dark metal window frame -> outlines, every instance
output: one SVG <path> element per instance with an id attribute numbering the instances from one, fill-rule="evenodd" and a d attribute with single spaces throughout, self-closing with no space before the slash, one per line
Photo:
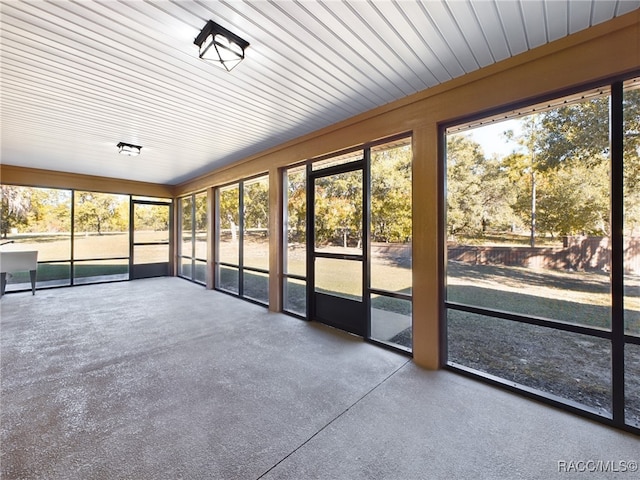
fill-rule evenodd
<path id="1" fill-rule="evenodd" d="M 438 239 L 442 276 L 440 294 L 440 325 L 441 365 L 445 368 L 486 382 L 617 428 L 639 434 L 640 429 L 625 422 L 625 344 L 640 345 L 640 337 L 625 334 L 624 317 L 624 239 L 623 235 L 624 215 L 623 201 L 624 195 L 624 119 L 623 114 L 624 82 L 640 75 L 640 71 L 632 74 L 579 86 L 561 93 L 550 94 L 531 101 L 527 101 L 440 124 L 438 148 L 440 186 L 439 203 L 439 223 L 441 234 Z M 533 104 L 554 100 L 598 87 L 610 89 L 610 163 L 611 187 L 610 191 L 611 237 L 611 329 L 602 329 L 571 324 L 546 318 L 511 313 L 494 309 L 476 307 L 446 300 L 447 278 L 446 242 L 444 238 L 446 234 L 446 132 L 448 128 L 464 123 L 482 119 L 519 109 L 523 109 Z M 612 375 L 611 416 L 606 416 L 592 408 L 582 404 L 455 363 L 448 360 L 447 310 L 462 311 L 565 331 L 609 340 L 611 344 L 611 369 Z"/>
<path id="2" fill-rule="evenodd" d="M 178 257 L 179 263 L 177 270 L 177 275 L 182 278 L 191 281 L 200 285 L 206 285 L 206 279 L 203 281 L 197 279 L 195 274 L 197 261 L 206 264 L 208 260 L 196 256 L 196 197 L 204 194 L 206 197 L 206 191 L 199 191 L 179 198 L 180 225 L 179 232 L 179 240 L 177 243 L 179 247 L 179 252 Z M 191 250 L 190 255 L 185 255 L 182 249 L 183 242 L 182 240 L 183 226 L 182 222 L 184 214 L 184 210 L 182 201 L 187 198 L 191 198 Z M 187 276 L 182 273 L 182 260 L 189 260 L 191 264 L 191 277 Z"/>
<path id="3" fill-rule="evenodd" d="M 287 229 L 288 221 L 288 181 L 287 176 L 289 171 L 295 169 L 307 166 L 305 170 L 305 189 L 308 190 L 308 162 L 303 162 L 282 168 L 281 179 L 283 186 L 283 196 L 284 198 L 282 210 L 282 233 L 283 237 L 282 258 L 283 266 L 287 261 L 288 249 L 288 233 Z M 304 320 L 308 319 L 309 306 L 306 302 L 306 293 L 305 295 L 305 315 L 286 309 L 285 304 L 284 286 L 288 279 L 292 279 L 304 282 L 306 291 L 307 279 L 307 275 L 292 274 L 287 272 L 288 268 L 283 268 L 282 280 L 279 286 L 283 305 L 282 312 L 292 316 Z M 308 207 L 305 202 L 305 225 Z M 305 190 L 305 198 L 307 193 Z M 308 255 L 306 251 L 304 255 Z M 305 227 L 308 229 L 308 225 Z"/>
<path id="4" fill-rule="evenodd" d="M 70 247 L 68 259 L 49 260 L 37 261 L 38 264 L 69 264 L 69 277 L 67 277 L 68 283 L 41 287 L 36 287 L 37 290 L 44 290 L 69 287 L 90 285 L 119 282 L 131 281 L 131 260 L 133 257 L 131 244 L 133 240 L 133 231 L 131 227 L 132 216 L 131 215 L 132 203 L 174 206 L 172 200 L 164 201 L 159 198 L 156 201 L 152 200 L 145 200 L 134 194 L 124 194 L 94 190 L 40 186 L 24 185 L 15 185 L 30 188 L 63 191 L 71 193 L 69 198 L 70 206 L 69 214 L 70 222 Z M 75 202 L 76 192 L 83 192 L 107 194 L 124 196 L 128 197 L 130 218 L 129 219 L 129 256 L 106 257 L 100 258 L 75 258 Z M 93 282 L 75 282 L 75 264 L 90 261 L 107 261 L 109 260 L 128 260 L 128 266 L 127 279 L 102 280 Z M 30 290 L 30 288 L 5 292 L 9 294 L 21 292 Z M 155 242 L 145 244 L 156 244 Z"/>
<path id="5" fill-rule="evenodd" d="M 306 265 L 307 277 L 307 315 L 315 310 L 315 258 L 321 258 L 356 261 L 362 262 L 362 301 L 365 314 L 365 338 L 370 337 L 369 326 L 369 318 L 370 304 L 367 291 L 368 283 L 367 267 L 368 263 L 368 211 L 367 166 L 367 150 L 363 149 L 363 158 L 353 161 L 316 170 L 312 170 L 312 163 L 307 164 L 307 190 L 306 194 L 307 206 L 313 206 L 306 209 L 307 237 L 306 251 L 307 251 Z M 315 201 L 315 180 L 336 175 L 362 171 L 362 206 L 363 212 L 362 227 L 362 254 L 346 254 L 322 252 L 317 252 L 315 238 L 315 213 L 314 209 Z M 357 152 L 361 149 L 354 149 L 343 153 Z"/>
<path id="6" fill-rule="evenodd" d="M 121 194 L 80 189 L 70 189 L 71 193 L 71 208 L 70 213 L 71 219 L 70 232 L 71 236 L 70 267 L 70 282 L 68 286 L 75 286 L 91 284 L 95 284 L 110 283 L 130 280 L 131 272 L 131 251 L 129 248 L 129 257 L 120 256 L 116 257 L 95 258 L 81 259 L 75 258 L 75 214 L 76 192 L 101 193 L 116 195 L 128 196 L 129 206 L 130 211 L 133 202 L 132 195 Z M 127 275 L 127 279 L 102 280 L 97 282 L 84 282 L 76 283 L 75 264 L 87 261 L 107 261 L 110 260 L 128 260 Z M 130 245 L 133 233 L 129 225 L 129 243 Z M 128 223 L 131 225 L 131 215 Z M 55 263 L 67 262 L 61 260 Z M 45 263 L 54 263 L 52 262 L 42 262 Z"/>
<path id="7" fill-rule="evenodd" d="M 363 262 L 363 301 L 366 314 L 366 328 L 365 341 L 410 356 L 414 355 L 412 350 L 389 342 L 371 338 L 371 295 L 377 295 L 400 299 L 412 302 L 412 294 L 397 293 L 371 287 L 371 274 L 370 253 L 371 235 L 370 227 L 371 221 L 371 150 L 376 147 L 390 143 L 405 140 L 411 140 L 413 132 L 403 132 L 398 134 L 310 159 L 306 161 L 291 165 L 282 169 L 282 175 L 283 183 L 288 171 L 306 165 L 306 172 L 305 176 L 307 205 L 306 211 L 307 225 L 307 240 L 306 244 L 307 268 L 306 276 L 291 274 L 283 272 L 280 287 L 282 295 L 284 290 L 284 283 L 290 278 L 305 282 L 307 287 L 306 316 L 301 315 L 283 308 L 283 312 L 294 317 L 308 320 L 312 299 L 311 289 L 308 285 L 313 285 L 313 280 L 310 276 L 310 249 L 315 249 L 314 241 L 309 240 L 309 228 L 313 229 L 314 225 L 309 225 L 310 213 L 310 180 L 339 173 L 363 169 L 363 255 L 353 255 L 322 253 L 314 253 L 314 257 L 359 260 Z M 316 162 L 325 160 L 362 150 L 362 158 L 341 164 L 313 170 L 312 165 Z M 282 258 L 284 259 L 287 253 L 286 212 L 287 206 L 286 201 L 283 205 L 283 233 L 284 237 Z"/>
<path id="8" fill-rule="evenodd" d="M 265 177 L 269 179 L 269 172 L 248 177 L 216 187 L 215 238 L 216 245 L 215 272 L 215 278 L 214 289 L 226 294 L 241 298 L 246 301 L 260 305 L 265 307 L 269 307 L 269 302 L 264 302 L 244 294 L 244 272 L 246 271 L 265 274 L 269 275 L 269 270 L 244 265 L 244 184 L 253 180 Z M 219 261 L 220 227 L 219 202 L 220 194 L 220 189 L 238 184 L 238 210 L 239 216 L 238 231 L 239 253 L 238 264 Z M 234 268 L 238 270 L 238 292 L 222 288 L 219 284 L 219 272 L 222 265 L 230 268 Z"/>
<path id="9" fill-rule="evenodd" d="M 167 245 L 170 253 L 172 251 L 173 241 L 171 232 L 173 231 L 173 201 L 167 202 L 132 198 L 134 197 L 130 194 L 129 205 L 130 216 L 129 221 L 129 232 L 130 236 L 129 249 L 129 277 L 131 280 L 131 273 L 135 267 L 134 266 L 134 253 L 135 247 L 140 246 Z M 165 206 L 169 207 L 169 225 L 168 229 L 169 233 L 169 237 L 168 241 L 147 242 L 135 242 L 135 219 L 134 217 L 135 205 Z M 171 253 L 167 260 L 169 267 L 169 275 L 172 271 Z"/>

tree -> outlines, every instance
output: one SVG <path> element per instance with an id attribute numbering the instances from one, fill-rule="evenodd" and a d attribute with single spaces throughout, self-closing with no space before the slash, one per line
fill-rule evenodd
<path id="1" fill-rule="evenodd" d="M 518 185 L 518 197 L 513 207 L 522 219 L 528 215 L 531 220 L 531 244 L 534 245 L 536 229 L 543 233 L 553 235 L 573 235 L 577 234 L 610 235 L 609 216 L 609 163 L 609 106 L 607 97 L 600 97 L 568 104 L 526 117 L 522 121 L 522 134 L 518 136 L 509 135 L 521 145 L 520 150 L 506 159 L 512 180 Z M 635 164 L 633 149 L 625 145 L 625 204 L 631 205 L 628 200 L 631 192 L 630 171 L 635 171 L 637 176 L 637 167 L 628 169 L 627 165 Z M 631 118 L 638 118 L 638 105 L 629 109 L 625 108 L 625 115 Z M 628 110 L 635 111 L 635 115 L 629 114 Z M 527 186 L 526 176 L 530 178 Z"/>
<path id="2" fill-rule="evenodd" d="M 268 178 L 264 177 L 256 181 L 245 182 L 244 187 L 244 199 L 243 203 L 244 211 L 243 226 L 245 232 L 249 229 L 264 229 L 268 228 L 269 220 L 269 189 Z"/>
<path id="3" fill-rule="evenodd" d="M 501 158 L 486 159 L 479 144 L 462 134 L 447 135 L 447 230 L 449 236 L 465 235 L 470 236 L 482 236 L 490 228 L 501 230 L 507 229 L 513 221 L 513 215 L 510 204 L 513 198 L 513 186 L 509 180 L 507 167 Z"/>
<path id="4" fill-rule="evenodd" d="M 412 232 L 412 199 L 411 170 L 412 162 L 410 146 L 403 147 L 386 149 L 372 152 L 371 159 L 371 232 L 372 240 L 378 242 L 407 242 L 411 240 Z"/>
<path id="5" fill-rule="evenodd" d="M 528 210 L 530 230 L 530 246 L 535 248 L 537 221 L 537 204 L 539 175 L 538 173 L 543 164 L 540 160 L 543 151 L 541 129 L 541 120 L 539 115 L 535 114 L 524 118 L 522 121 L 522 134 L 518 135 L 514 135 L 513 131 L 504 132 L 508 140 L 515 140 L 521 147 L 521 153 L 510 156 L 507 162 L 512 172 L 515 171 L 527 177 L 529 184 L 529 206 Z M 519 209 L 521 213 L 523 209 Z"/>
<path id="6" fill-rule="evenodd" d="M 70 232 L 71 228 L 71 192 L 66 190 L 39 188 L 30 188 L 31 202 L 29 217 L 29 224 L 27 228 L 28 232 Z"/>
<path id="7" fill-rule="evenodd" d="M 306 215 L 307 211 L 306 198 L 306 168 L 291 169 L 287 173 L 287 215 L 288 243 L 304 243 L 306 240 Z"/>
<path id="8" fill-rule="evenodd" d="M 106 231 L 122 231 L 121 223 L 123 219 L 119 209 L 119 205 L 122 201 L 120 196 L 109 194 L 93 192 L 76 192 L 75 201 L 75 213 L 74 218 L 76 231 L 95 232 L 99 235 Z"/>
<path id="9" fill-rule="evenodd" d="M 353 171 L 325 177 L 317 178 L 314 186 L 315 190 L 315 232 L 316 244 L 320 245 L 327 244 L 360 247 L 362 242 L 362 171 Z"/>
<path id="10" fill-rule="evenodd" d="M 447 135 L 447 177 L 446 181 L 447 195 L 447 226 L 448 234 L 454 236 L 461 234 L 478 234 L 481 230 L 481 220 L 482 208 L 481 203 L 477 201 L 481 190 L 481 183 L 482 165 L 484 161 L 484 156 L 479 145 L 463 135 Z"/>
<path id="11" fill-rule="evenodd" d="M 191 196 L 186 196 L 188 197 L 184 197 L 180 200 L 181 212 L 181 230 L 182 240 L 187 240 L 191 238 L 193 226 L 193 205 Z"/>
<path id="12" fill-rule="evenodd" d="M 31 206 L 31 189 L 27 187 L 23 187 L 6 185 L 0 185 L 0 192 L 1 196 L 0 203 L 1 214 L 0 229 L 3 238 L 7 238 L 8 233 L 14 228 L 29 225 L 29 213 Z"/>
<path id="13" fill-rule="evenodd" d="M 539 144 L 538 160 L 542 169 L 555 168 L 562 164 L 579 163 L 588 167 L 592 167 L 608 161 L 609 155 L 609 99 L 605 96 L 575 103 L 570 103 L 557 108 L 551 109 L 540 114 L 540 125 L 537 130 L 539 134 Z"/>
<path id="14" fill-rule="evenodd" d="M 583 234 L 588 235 L 606 236 L 610 234 L 609 227 L 609 186 L 608 165 L 604 163 L 590 168 L 580 164 L 558 167 L 545 173 L 544 183 L 541 187 L 538 197 L 538 228 L 540 232 L 563 236 Z"/>
<path id="15" fill-rule="evenodd" d="M 154 205 L 149 205 L 137 204 L 135 210 L 135 217 L 134 222 L 136 230 L 164 231 L 168 231 L 169 227 L 169 209 L 164 206 Z"/>
<path id="16" fill-rule="evenodd" d="M 196 232 L 205 232 L 206 234 L 207 228 L 208 211 L 207 198 L 207 194 L 199 194 L 195 196 L 195 228 Z"/>
<path id="17" fill-rule="evenodd" d="M 624 118 L 624 198 L 625 220 L 625 233 L 628 235 L 640 235 L 640 90 L 635 89 L 626 91 L 623 98 Z"/>
<path id="18" fill-rule="evenodd" d="M 233 187 L 229 187 L 219 190 L 219 214 L 220 230 L 230 230 L 232 242 L 237 240 L 239 220 L 239 187 L 236 183 Z"/>
<path id="19" fill-rule="evenodd" d="M 553 178 L 553 186 L 557 193 L 548 195 L 549 200 L 556 198 L 555 207 L 547 209 L 548 220 L 540 217 L 540 221 L 547 224 L 547 229 L 554 228 L 561 234 L 582 233 L 604 235 L 610 234 L 609 217 L 609 166 L 610 162 L 609 123 L 609 99 L 605 95 L 592 99 L 564 105 L 541 114 L 541 152 L 539 156 L 540 169 Z M 624 131 L 624 190 L 625 230 L 631 232 L 640 225 L 640 108 L 640 92 L 636 90 L 626 90 L 623 99 Z M 564 215 L 567 219 L 560 227 L 557 219 Z M 579 215 L 571 213 L 578 209 L 583 212 Z"/>

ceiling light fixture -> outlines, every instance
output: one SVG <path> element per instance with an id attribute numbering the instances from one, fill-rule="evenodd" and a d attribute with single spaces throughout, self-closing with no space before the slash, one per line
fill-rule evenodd
<path id="1" fill-rule="evenodd" d="M 244 55 L 245 49 L 251 44 L 214 22 L 209 20 L 193 42 L 199 46 L 199 58 L 209 61 L 229 71 L 230 71 L 244 59 Z"/>
<path id="2" fill-rule="evenodd" d="M 118 150 L 119 153 L 125 155 L 132 156 L 136 156 L 140 154 L 141 152 L 141 146 L 139 146 L 122 142 L 121 142 L 117 144 Z"/>

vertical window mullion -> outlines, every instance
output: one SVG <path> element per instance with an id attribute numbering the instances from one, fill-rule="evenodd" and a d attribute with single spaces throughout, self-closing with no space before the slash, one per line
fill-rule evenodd
<path id="1" fill-rule="evenodd" d="M 69 271 L 70 277 L 70 285 L 73 286 L 74 285 L 75 271 L 74 259 L 75 253 L 75 244 L 74 246 L 75 233 L 75 189 L 71 189 L 71 223 L 70 227 L 71 235 L 70 243 L 71 247 L 70 258 L 70 267 Z"/>
<path id="2" fill-rule="evenodd" d="M 284 298 L 284 283 L 286 280 L 286 276 L 288 273 L 288 255 L 287 251 L 288 239 L 288 227 L 289 219 L 288 208 L 289 196 L 288 191 L 289 187 L 288 178 L 288 174 L 286 169 L 282 169 L 280 172 L 280 176 L 282 184 L 282 190 L 283 200 L 281 209 L 279 213 L 281 224 L 281 228 L 283 239 L 280 246 L 282 263 L 282 270 L 284 274 L 281 279 L 279 287 L 281 296 L 281 298 Z"/>
<path id="3" fill-rule="evenodd" d="M 135 228 L 135 217 L 134 204 L 131 194 L 129 197 L 129 279 L 132 280 L 132 274 L 134 267 L 134 246 L 135 236 L 134 232 Z"/>
<path id="4" fill-rule="evenodd" d="M 371 248 L 370 249 L 371 238 L 371 148 L 369 147 L 364 149 L 363 176 L 363 222 L 362 220 L 363 236 L 363 299 L 365 315 L 365 338 L 371 338 L 371 296 L 370 292 L 371 284 L 371 269 L 370 256 Z"/>
<path id="5" fill-rule="evenodd" d="M 309 163 L 306 170 L 306 186 L 307 190 L 306 195 L 306 259 L 307 265 L 306 270 L 307 284 L 306 282 L 307 292 L 307 319 L 311 319 L 315 311 L 315 304 L 313 292 L 315 281 L 315 266 L 313 253 L 315 252 L 315 225 L 314 221 L 315 189 L 315 179 L 312 175 L 312 165 Z"/>
<path id="6" fill-rule="evenodd" d="M 213 218 L 214 233 L 213 233 L 215 245 L 214 256 L 215 254 L 214 263 L 214 274 L 213 283 L 214 289 L 218 289 L 220 286 L 219 282 L 220 280 L 220 267 L 219 262 L 220 246 L 220 231 L 221 227 L 220 212 L 220 200 L 221 196 L 220 189 L 216 187 L 214 195 L 215 194 Z"/>
<path id="7" fill-rule="evenodd" d="M 191 279 L 196 281 L 196 224 L 197 220 L 196 215 L 196 193 L 192 194 L 191 209 L 192 220 L 191 231 Z"/>
<path id="8" fill-rule="evenodd" d="M 239 197 L 238 206 L 239 231 L 238 233 L 239 251 L 238 284 L 238 293 L 240 297 L 244 297 L 244 273 L 243 269 L 244 261 L 244 193 L 244 180 L 239 182 L 238 193 Z"/>
<path id="9" fill-rule="evenodd" d="M 625 407 L 624 346 L 624 240 L 623 236 L 624 220 L 624 203 L 623 199 L 624 171 L 623 82 L 615 82 L 611 87 L 610 112 L 611 182 L 611 270 L 612 312 L 612 410 L 614 423 L 624 425 Z"/>

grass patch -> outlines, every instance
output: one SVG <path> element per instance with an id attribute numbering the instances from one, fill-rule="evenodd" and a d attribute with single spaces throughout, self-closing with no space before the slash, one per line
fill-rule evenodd
<path id="1" fill-rule="evenodd" d="M 398 313 L 396 314 L 411 316 L 412 312 L 412 305 L 410 301 L 396 298 L 379 295 L 373 295 L 371 301 L 371 307 L 377 309 L 389 312 Z"/>
<path id="2" fill-rule="evenodd" d="M 76 263 L 74 266 L 74 277 L 78 278 L 97 277 L 128 274 L 129 269 L 128 262 L 124 264 L 120 263 L 106 263 L 102 264 L 86 263 Z M 39 263 L 37 271 L 37 281 L 40 282 L 62 280 L 69 280 L 70 276 L 70 263 Z M 9 284 L 30 284 L 30 279 L 29 272 L 17 272 L 12 274 Z"/>
<path id="3" fill-rule="evenodd" d="M 448 315 L 448 360 L 453 362 L 566 399 L 577 402 L 606 414 L 611 413 L 611 346 L 608 340 L 589 336 L 457 311 L 449 310 Z M 632 422 L 640 423 L 640 376 L 634 377 L 634 372 L 640 372 L 640 357 L 627 356 L 625 368 L 627 375 L 626 400 Z"/>
<path id="4" fill-rule="evenodd" d="M 447 262 L 447 300 L 460 303 L 526 315 L 538 316 L 569 323 L 599 328 L 611 328 L 611 297 L 609 276 L 601 272 L 570 272 L 550 270 L 537 270 L 518 267 L 509 267 L 493 265 L 469 265 L 456 262 Z M 640 334 L 640 278 L 636 276 L 625 276 L 625 319 L 628 333 Z"/>

